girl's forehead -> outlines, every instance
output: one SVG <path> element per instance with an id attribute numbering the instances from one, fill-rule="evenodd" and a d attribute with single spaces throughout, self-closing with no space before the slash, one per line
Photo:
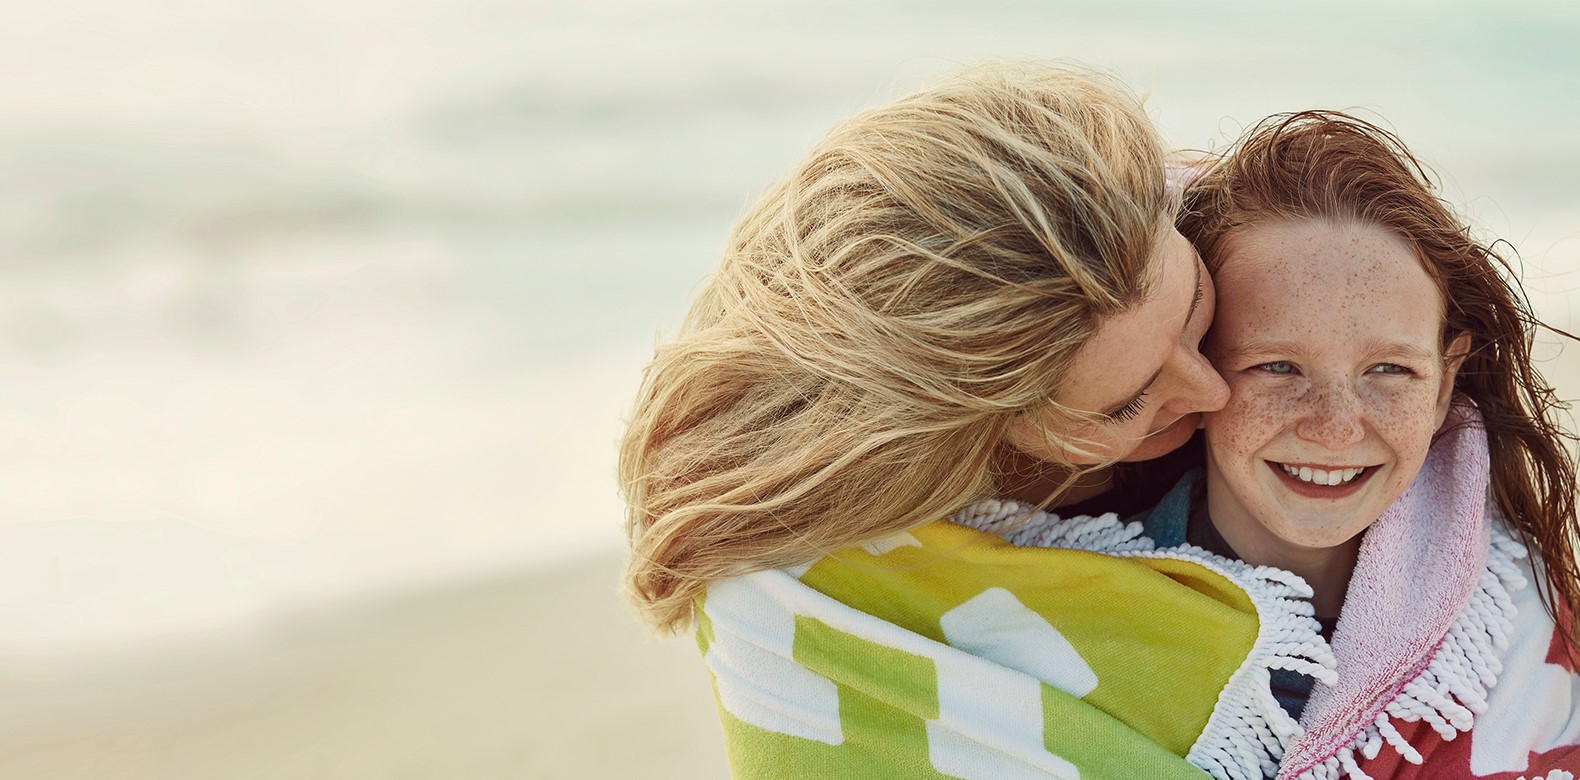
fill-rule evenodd
<path id="1" fill-rule="evenodd" d="M 1440 330 L 1444 307 L 1437 285 L 1421 265 L 1412 246 L 1392 233 L 1376 226 L 1305 220 L 1277 222 L 1245 228 L 1221 254 L 1214 277 L 1218 295 L 1218 315 L 1221 326 L 1242 325 L 1266 331 L 1284 326 L 1302 338 L 1353 338 L 1361 333 L 1398 328 L 1430 334 L 1434 339 Z"/>
<path id="2" fill-rule="evenodd" d="M 1283 290 L 1307 297 L 1334 300 L 1340 293 L 1373 293 L 1385 296 L 1400 286 L 1418 287 L 1422 281 L 1436 289 L 1436 282 L 1427 271 L 1411 244 L 1396 234 L 1381 227 L 1360 223 L 1308 219 L 1277 221 L 1246 227 L 1236 233 L 1212 266 L 1212 276 L 1220 291 L 1225 285 L 1248 284 L 1261 288 Z"/>

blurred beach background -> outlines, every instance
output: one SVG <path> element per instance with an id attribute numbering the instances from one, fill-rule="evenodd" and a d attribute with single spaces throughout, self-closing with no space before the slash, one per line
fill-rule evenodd
<path id="1" fill-rule="evenodd" d="M 1312 3 L 815 0 L 138 1 L 60 0 L 0 10 L 0 778 L 73 780 L 253 778 L 721 778 L 727 775 L 705 674 L 690 639 L 650 640 L 616 598 L 623 520 L 613 474 L 620 425 L 654 342 L 673 330 L 741 211 L 838 119 L 988 56 L 1078 60 L 1110 70 L 1141 92 L 1171 145 L 1216 149 L 1267 113 L 1313 107 L 1354 108 L 1395 128 L 1442 176 L 1448 194 L 1482 230 L 1517 246 L 1531 299 L 1553 324 L 1574 329 L 1580 293 L 1580 7 L 1569 3 L 1376 0 Z M 1568 398 L 1580 397 L 1580 350 L 1546 340 L 1543 365 Z"/>

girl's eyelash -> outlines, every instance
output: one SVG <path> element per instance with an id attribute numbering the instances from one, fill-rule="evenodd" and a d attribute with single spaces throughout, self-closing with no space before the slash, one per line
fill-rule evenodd
<path id="1" fill-rule="evenodd" d="M 1108 415 L 1109 419 L 1119 422 L 1124 422 L 1132 419 L 1139 415 L 1145 404 L 1146 392 L 1144 391 L 1124 406 L 1116 410 Z"/>
<path id="2" fill-rule="evenodd" d="M 1298 373 L 1298 369 L 1288 361 L 1272 361 L 1255 365 L 1250 369 L 1278 376 L 1284 376 Z M 1379 363 L 1368 368 L 1366 373 L 1372 373 L 1388 375 L 1409 375 L 1415 373 L 1411 368 L 1400 364 L 1390 363 Z"/>

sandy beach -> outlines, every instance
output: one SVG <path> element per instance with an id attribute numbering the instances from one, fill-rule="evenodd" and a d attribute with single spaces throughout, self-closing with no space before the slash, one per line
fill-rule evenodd
<path id="1" fill-rule="evenodd" d="M 485 581 L 277 619 L 247 640 L 214 638 L 99 666 L 19 677 L 14 665 L 0 681 L 0 777 L 16 780 L 207 780 L 212 778 L 378 780 L 394 778 L 727 778 L 711 694 L 695 645 L 688 639 L 650 640 L 614 596 L 619 559 L 595 556 L 515 579 Z"/>

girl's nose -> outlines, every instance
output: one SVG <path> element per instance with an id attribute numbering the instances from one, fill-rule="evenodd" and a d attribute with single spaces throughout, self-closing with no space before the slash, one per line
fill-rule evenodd
<path id="1" fill-rule="evenodd" d="M 1356 444 L 1364 438 L 1365 432 L 1359 401 L 1349 388 L 1336 386 L 1321 390 L 1314 400 L 1310 409 L 1296 424 L 1296 434 L 1300 437 L 1334 451 Z"/>

